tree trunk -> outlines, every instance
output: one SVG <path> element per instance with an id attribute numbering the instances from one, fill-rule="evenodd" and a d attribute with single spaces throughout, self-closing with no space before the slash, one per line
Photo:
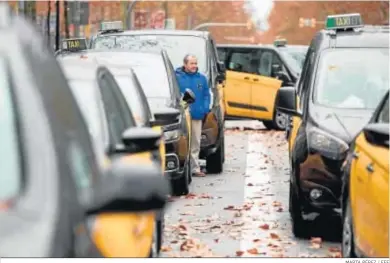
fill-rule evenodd
<path id="1" fill-rule="evenodd" d="M 51 47 L 51 41 L 50 26 L 51 10 L 51 1 L 47 1 L 48 6 L 47 15 L 46 25 L 47 31 L 48 42 L 50 47 Z"/>
<path id="2" fill-rule="evenodd" d="M 69 38 L 70 36 L 69 30 L 69 26 L 68 9 L 68 1 L 64 0 L 64 12 L 65 28 L 65 34 L 66 38 Z"/>

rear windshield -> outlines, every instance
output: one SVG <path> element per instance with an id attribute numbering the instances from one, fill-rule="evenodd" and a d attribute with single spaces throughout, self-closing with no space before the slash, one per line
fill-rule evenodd
<path id="1" fill-rule="evenodd" d="M 315 80 L 314 101 L 321 105 L 334 108 L 357 109 L 375 109 L 389 88 L 389 50 L 386 48 L 351 48 L 347 49 L 339 48 L 322 51 L 320 61 Z"/>
<path id="2" fill-rule="evenodd" d="M 194 36 L 172 35 L 109 35 L 107 36 L 100 36 L 95 39 L 93 44 L 93 48 L 98 49 L 107 49 L 116 48 L 134 50 L 157 50 L 162 48 L 166 50 L 169 57 L 172 63 L 175 68 L 179 67 L 183 65 L 183 59 L 185 55 L 190 54 L 195 55 L 198 60 L 198 65 L 199 71 L 205 73 L 207 69 L 207 57 L 206 40 L 203 38 Z"/>
<path id="3" fill-rule="evenodd" d="M 6 201 L 18 195 L 21 189 L 22 184 L 21 157 L 17 126 L 16 123 L 16 118 L 15 105 L 13 101 L 9 79 L 7 72 L 6 62 L 4 58 L 0 57 L 0 208 L 1 206 L 1 201 Z"/>

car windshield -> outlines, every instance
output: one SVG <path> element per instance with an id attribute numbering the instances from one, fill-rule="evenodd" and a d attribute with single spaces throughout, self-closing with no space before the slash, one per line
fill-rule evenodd
<path id="1" fill-rule="evenodd" d="M 143 102 L 142 98 L 137 89 L 130 76 L 131 75 L 115 75 L 114 73 L 114 77 L 118 84 L 131 110 L 137 123 L 137 125 L 141 126 L 146 124 L 148 120 L 142 104 Z"/>
<path id="2" fill-rule="evenodd" d="M 365 48 L 347 49 L 338 48 L 323 51 L 320 60 L 316 78 L 314 97 L 315 102 L 328 107 L 352 109 L 375 109 L 385 93 L 389 88 L 389 50 L 386 48 Z"/>
<path id="3" fill-rule="evenodd" d="M 172 63 L 175 68 L 182 66 L 184 56 L 188 54 L 194 54 L 198 59 L 198 67 L 200 72 L 205 73 L 207 69 L 206 51 L 206 41 L 204 38 L 193 36 L 171 35 L 110 35 L 106 36 L 98 36 L 94 41 L 93 48 L 98 49 L 116 48 L 134 50 L 160 50 L 161 48 L 165 49 Z"/>
<path id="4" fill-rule="evenodd" d="M 16 196 L 20 192 L 22 183 L 21 168 L 21 154 L 19 150 L 19 144 L 17 128 L 15 121 L 16 119 L 16 114 L 12 97 L 10 84 L 6 68 L 6 64 L 4 59 L 0 56 L 0 146 L 0 193 L 0 208 L 1 206 L 1 201 L 6 201 Z"/>
<path id="5" fill-rule="evenodd" d="M 300 73 L 302 69 L 303 63 L 301 64 L 300 60 L 290 52 L 286 49 L 282 48 L 284 49 L 280 49 L 280 52 L 282 56 L 291 69 L 296 73 Z M 304 58 L 303 56 L 303 60 L 304 62 Z"/>
<path id="6" fill-rule="evenodd" d="M 306 55 L 308 48 L 304 47 L 300 48 L 296 47 L 288 47 L 285 49 L 280 51 L 283 53 L 286 53 L 298 63 L 295 63 L 299 66 L 300 72 L 303 66 Z"/>
<path id="7" fill-rule="evenodd" d="M 96 89 L 95 84 L 93 80 L 86 80 L 70 79 L 68 81 L 72 91 L 80 108 L 88 126 L 89 131 L 94 141 L 98 143 L 98 144 L 105 143 L 106 146 L 106 139 L 104 135 L 104 127 L 103 119 L 100 108 Z"/>

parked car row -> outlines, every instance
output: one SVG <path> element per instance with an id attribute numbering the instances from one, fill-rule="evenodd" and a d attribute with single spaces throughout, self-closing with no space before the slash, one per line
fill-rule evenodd
<path id="1" fill-rule="evenodd" d="M 364 26 L 360 14 L 348 14 L 328 17 L 326 23 L 327 27 L 316 34 L 309 47 L 298 82 L 293 86 L 280 88 L 277 93 L 275 109 L 293 118 L 287 129 L 288 148 L 290 165 L 289 208 L 292 221 L 292 230 L 296 237 L 310 236 L 307 225 L 308 214 L 340 217 L 343 226 L 342 241 L 343 257 L 389 257 L 389 62 L 389 26 Z"/>

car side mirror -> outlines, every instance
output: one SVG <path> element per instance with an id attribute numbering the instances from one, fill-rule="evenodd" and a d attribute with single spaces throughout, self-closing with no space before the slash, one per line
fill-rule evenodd
<path id="1" fill-rule="evenodd" d="M 167 196 L 171 194 L 171 189 L 169 181 L 163 175 L 160 166 L 154 165 L 146 165 L 134 164 L 118 159 L 112 163 L 110 167 L 106 172 L 105 176 L 102 176 L 93 192 L 93 198 L 86 208 L 87 215 L 91 215 L 105 213 L 138 212 L 160 210 L 164 208 L 167 202 Z"/>
<path id="2" fill-rule="evenodd" d="M 179 110 L 172 108 L 159 108 L 154 112 L 154 116 L 155 120 L 151 122 L 151 125 L 154 126 L 164 126 L 173 124 L 178 122 L 178 119 L 180 115 L 181 114 Z"/>
<path id="3" fill-rule="evenodd" d="M 184 100 L 187 104 L 191 104 L 195 102 L 196 97 L 194 93 L 189 89 L 185 89 L 187 90 L 185 91 L 183 97 L 183 102 Z"/>
<path id="4" fill-rule="evenodd" d="M 295 109 L 297 108 L 296 101 L 297 100 L 295 87 L 282 87 L 278 90 L 275 102 L 276 107 L 278 111 L 287 114 L 287 115 L 301 117 L 301 114 Z"/>
<path id="5" fill-rule="evenodd" d="M 364 127 L 363 132 L 366 139 L 369 143 L 379 146 L 389 147 L 389 124 L 387 123 L 370 123 Z"/>
<path id="6" fill-rule="evenodd" d="M 226 67 L 224 63 L 220 61 L 218 61 L 217 64 L 218 72 L 221 73 L 225 73 L 226 71 Z"/>
<path id="7" fill-rule="evenodd" d="M 124 131 L 122 135 L 122 139 L 123 145 L 116 146 L 115 152 L 136 153 L 158 150 L 162 136 L 161 132 L 156 131 L 151 128 L 141 127 L 133 127 Z"/>

